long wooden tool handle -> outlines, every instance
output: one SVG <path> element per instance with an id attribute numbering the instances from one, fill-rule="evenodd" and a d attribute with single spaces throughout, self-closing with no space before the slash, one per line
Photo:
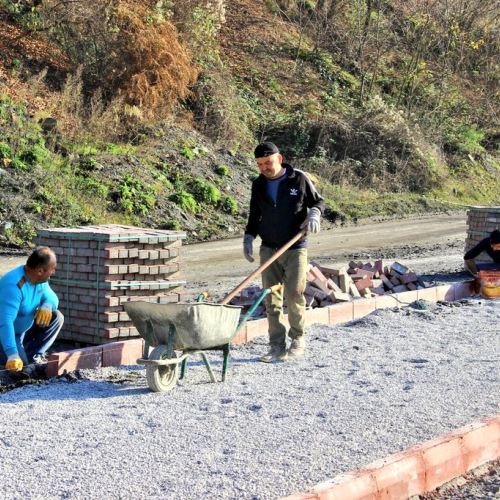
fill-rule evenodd
<path id="1" fill-rule="evenodd" d="M 305 231 L 301 231 L 283 246 L 257 269 L 251 274 L 235 288 L 219 303 L 222 304 L 226 304 L 234 297 L 250 282 L 259 275 L 271 264 L 287 250 L 300 239 L 305 235 Z"/>

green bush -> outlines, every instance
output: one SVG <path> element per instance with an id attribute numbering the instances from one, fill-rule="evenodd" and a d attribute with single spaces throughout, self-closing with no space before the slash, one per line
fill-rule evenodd
<path id="1" fill-rule="evenodd" d="M 5 235 L 9 243 L 18 246 L 20 246 L 32 243 L 33 238 L 36 236 L 36 230 L 33 226 L 32 222 L 28 220 L 22 220 L 20 221 L 15 221 L 13 226 L 5 231 Z"/>
<path id="2" fill-rule="evenodd" d="M 229 167 L 226 165 L 222 164 L 216 166 L 215 171 L 217 174 L 224 177 L 229 175 Z"/>
<path id="3" fill-rule="evenodd" d="M 469 126 L 471 125 L 460 124 L 450 131 L 447 132 L 446 139 L 448 148 L 455 152 L 469 154 L 478 154 L 484 152 L 484 148 L 481 144 L 485 137 L 485 135 L 483 131 L 477 129 L 475 125 Z"/>
<path id="4" fill-rule="evenodd" d="M 143 216 L 148 214 L 155 204 L 155 197 L 151 189 L 143 185 L 141 181 L 128 174 L 126 174 L 121 181 L 118 187 L 119 204 L 123 211 L 127 213 L 141 215 Z"/>
<path id="5" fill-rule="evenodd" d="M 233 215 L 237 214 L 238 212 L 238 204 L 236 200 L 232 197 L 231 196 L 227 196 L 222 200 L 221 205 L 222 210 Z"/>
<path id="6" fill-rule="evenodd" d="M 0 146 L 0 159 L 5 160 L 12 160 L 11 166 L 20 170 L 28 170 L 35 165 L 50 166 L 51 154 L 45 146 L 45 141 L 39 125 L 31 119 L 23 103 L 13 101 L 10 97 L 0 94 L 0 128 L 2 139 Z"/>
<path id="7" fill-rule="evenodd" d="M 219 190 L 212 184 L 200 178 L 196 178 L 190 182 L 189 185 L 190 190 L 197 201 L 201 203 L 206 203 L 215 206 L 217 205 L 221 197 Z"/>
<path id="8" fill-rule="evenodd" d="M 165 222 L 165 223 L 161 225 L 161 229 L 172 230 L 178 231 L 182 229 L 180 222 L 177 220 L 174 219 L 170 220 Z"/>
<path id="9" fill-rule="evenodd" d="M 102 198 L 106 198 L 109 192 L 109 187 L 105 184 L 98 180 L 91 177 L 87 177 L 77 176 L 76 181 L 77 187 L 81 189 L 86 194 L 96 195 Z"/>
<path id="10" fill-rule="evenodd" d="M 169 199 L 177 205 L 184 211 L 190 213 L 196 213 L 198 210 L 198 204 L 191 193 L 181 190 L 171 195 Z"/>
<path id="11" fill-rule="evenodd" d="M 19 159 L 25 164 L 31 166 L 44 163 L 48 159 L 50 154 L 43 144 L 37 143 L 29 147 L 23 151 L 18 155 Z"/>
<path id="12" fill-rule="evenodd" d="M 133 145 L 129 144 L 123 144 L 107 143 L 105 146 L 106 151 L 114 155 L 122 155 L 133 154 L 136 148 Z"/>
<path id="13" fill-rule="evenodd" d="M 12 155 L 12 151 L 9 145 L 5 143 L 1 142 L 0 143 L 0 160 L 7 159 L 11 159 Z"/>

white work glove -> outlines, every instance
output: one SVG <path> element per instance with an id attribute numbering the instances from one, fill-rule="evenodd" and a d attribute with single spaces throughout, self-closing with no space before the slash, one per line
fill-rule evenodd
<path id="1" fill-rule="evenodd" d="M 35 323 L 40 327 L 46 327 L 50 324 L 52 317 L 52 307 L 49 303 L 45 303 L 36 311 L 35 316 Z"/>
<path id="2" fill-rule="evenodd" d="M 17 372 L 22 370 L 23 368 L 23 362 L 22 360 L 17 353 L 8 356 L 7 361 L 5 366 L 6 370 L 10 371 L 11 372 Z"/>
<path id="3" fill-rule="evenodd" d="M 312 207 L 309 211 L 307 216 L 305 220 L 300 227 L 302 229 L 306 229 L 308 233 L 317 234 L 320 230 L 320 221 L 321 211 L 316 207 Z"/>
<path id="4" fill-rule="evenodd" d="M 246 234 L 244 235 L 243 244 L 243 249 L 244 257 L 250 262 L 254 262 L 253 253 L 253 242 L 255 238 L 251 235 L 250 234 Z"/>

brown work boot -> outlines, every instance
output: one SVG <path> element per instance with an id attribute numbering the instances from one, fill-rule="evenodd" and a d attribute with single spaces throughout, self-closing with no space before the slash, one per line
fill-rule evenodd
<path id="1" fill-rule="evenodd" d="M 270 363 L 274 361 L 285 361 L 287 358 L 287 352 L 286 347 L 282 346 L 271 346 L 269 352 L 259 358 L 259 360 L 266 363 Z"/>
<path id="2" fill-rule="evenodd" d="M 292 341 L 290 347 L 288 351 L 288 357 L 291 359 L 295 359 L 303 357 L 305 350 L 305 341 L 304 337 L 297 337 L 299 338 L 292 339 Z"/>

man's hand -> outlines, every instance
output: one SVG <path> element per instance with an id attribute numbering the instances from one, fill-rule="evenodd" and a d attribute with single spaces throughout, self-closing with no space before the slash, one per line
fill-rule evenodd
<path id="1" fill-rule="evenodd" d="M 301 226 L 301 229 L 306 229 L 308 233 L 317 234 L 320 230 L 320 219 L 321 211 L 316 207 L 312 207 L 309 211 L 307 217 Z"/>
<path id="2" fill-rule="evenodd" d="M 46 327 L 50 324 L 52 317 L 52 308 L 50 304 L 44 304 L 36 311 L 35 316 L 35 323 L 40 327 Z"/>
<path id="3" fill-rule="evenodd" d="M 9 356 L 8 357 L 5 367 L 8 371 L 13 372 L 17 372 L 22 370 L 23 368 L 23 362 L 21 358 L 20 358 L 18 354 L 13 354 Z"/>
<path id="4" fill-rule="evenodd" d="M 254 262 L 253 253 L 253 244 L 254 238 L 253 236 L 249 234 L 245 234 L 244 236 L 243 243 L 243 249 L 244 257 L 250 262 Z"/>

